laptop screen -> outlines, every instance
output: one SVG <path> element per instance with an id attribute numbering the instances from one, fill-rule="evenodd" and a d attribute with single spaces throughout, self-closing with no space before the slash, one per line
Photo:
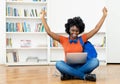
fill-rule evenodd
<path id="1" fill-rule="evenodd" d="M 86 62 L 87 58 L 87 53 L 67 53 L 66 58 L 66 62 L 69 64 L 84 64 Z"/>

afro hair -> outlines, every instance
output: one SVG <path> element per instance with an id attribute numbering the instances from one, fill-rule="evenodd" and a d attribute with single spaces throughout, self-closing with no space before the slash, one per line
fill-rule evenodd
<path id="1" fill-rule="evenodd" d="M 83 32 L 84 32 L 85 26 L 85 24 L 84 24 L 82 19 L 79 17 L 76 17 L 68 19 L 67 23 L 65 25 L 66 30 L 65 28 L 66 34 L 67 32 L 70 36 L 70 32 L 69 31 L 72 26 L 76 26 L 79 30 L 79 34 Z"/>

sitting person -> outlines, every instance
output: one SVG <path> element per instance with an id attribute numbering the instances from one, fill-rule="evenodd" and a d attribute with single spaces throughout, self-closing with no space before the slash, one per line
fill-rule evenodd
<path id="1" fill-rule="evenodd" d="M 85 28 L 85 24 L 84 24 L 82 19 L 80 17 L 76 17 L 68 19 L 67 23 L 65 25 L 66 30 L 65 28 L 66 33 L 70 36 L 68 37 L 64 37 L 66 36 L 59 35 L 51 31 L 44 17 L 45 17 L 45 11 L 43 10 L 42 9 L 40 17 L 47 33 L 50 37 L 57 41 L 62 45 L 64 49 L 65 55 L 65 57 L 67 53 L 74 53 L 83 52 L 83 48 L 78 39 L 78 35 L 81 34 L 81 35 L 83 42 L 85 42 L 92 37 L 98 32 L 102 25 L 107 15 L 107 10 L 104 6 L 103 11 L 103 15 L 100 20 L 95 27 L 96 28 L 93 28 L 90 32 L 86 33 L 83 34 Z M 75 77 L 76 77 L 82 80 L 96 81 L 96 76 L 95 74 L 91 74 L 91 72 L 99 66 L 99 60 L 97 58 L 94 58 L 87 60 L 87 62 L 83 64 L 73 64 L 75 65 L 67 64 L 66 62 L 66 58 L 64 61 L 60 61 L 56 62 L 56 68 L 60 71 L 61 75 L 61 80 L 72 79 Z M 69 40 L 73 40 L 72 42 Z"/>

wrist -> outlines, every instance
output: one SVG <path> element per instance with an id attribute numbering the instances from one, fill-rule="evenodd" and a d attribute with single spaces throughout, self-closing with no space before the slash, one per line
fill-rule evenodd
<path id="1" fill-rule="evenodd" d="M 45 19 L 44 18 L 44 17 L 45 16 L 41 17 L 41 20 Z"/>
<path id="2" fill-rule="evenodd" d="M 103 14 L 103 17 L 106 17 L 107 15 L 108 14 Z"/>

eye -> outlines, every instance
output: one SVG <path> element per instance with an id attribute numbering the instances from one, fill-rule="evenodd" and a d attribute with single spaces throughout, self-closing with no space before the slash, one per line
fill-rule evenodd
<path id="1" fill-rule="evenodd" d="M 71 29 L 71 32 L 79 32 L 79 30 L 77 30 Z"/>
<path id="2" fill-rule="evenodd" d="M 70 28 L 70 32 L 73 33 L 74 32 L 75 33 L 79 33 L 79 29 L 75 26 L 74 26 Z"/>

